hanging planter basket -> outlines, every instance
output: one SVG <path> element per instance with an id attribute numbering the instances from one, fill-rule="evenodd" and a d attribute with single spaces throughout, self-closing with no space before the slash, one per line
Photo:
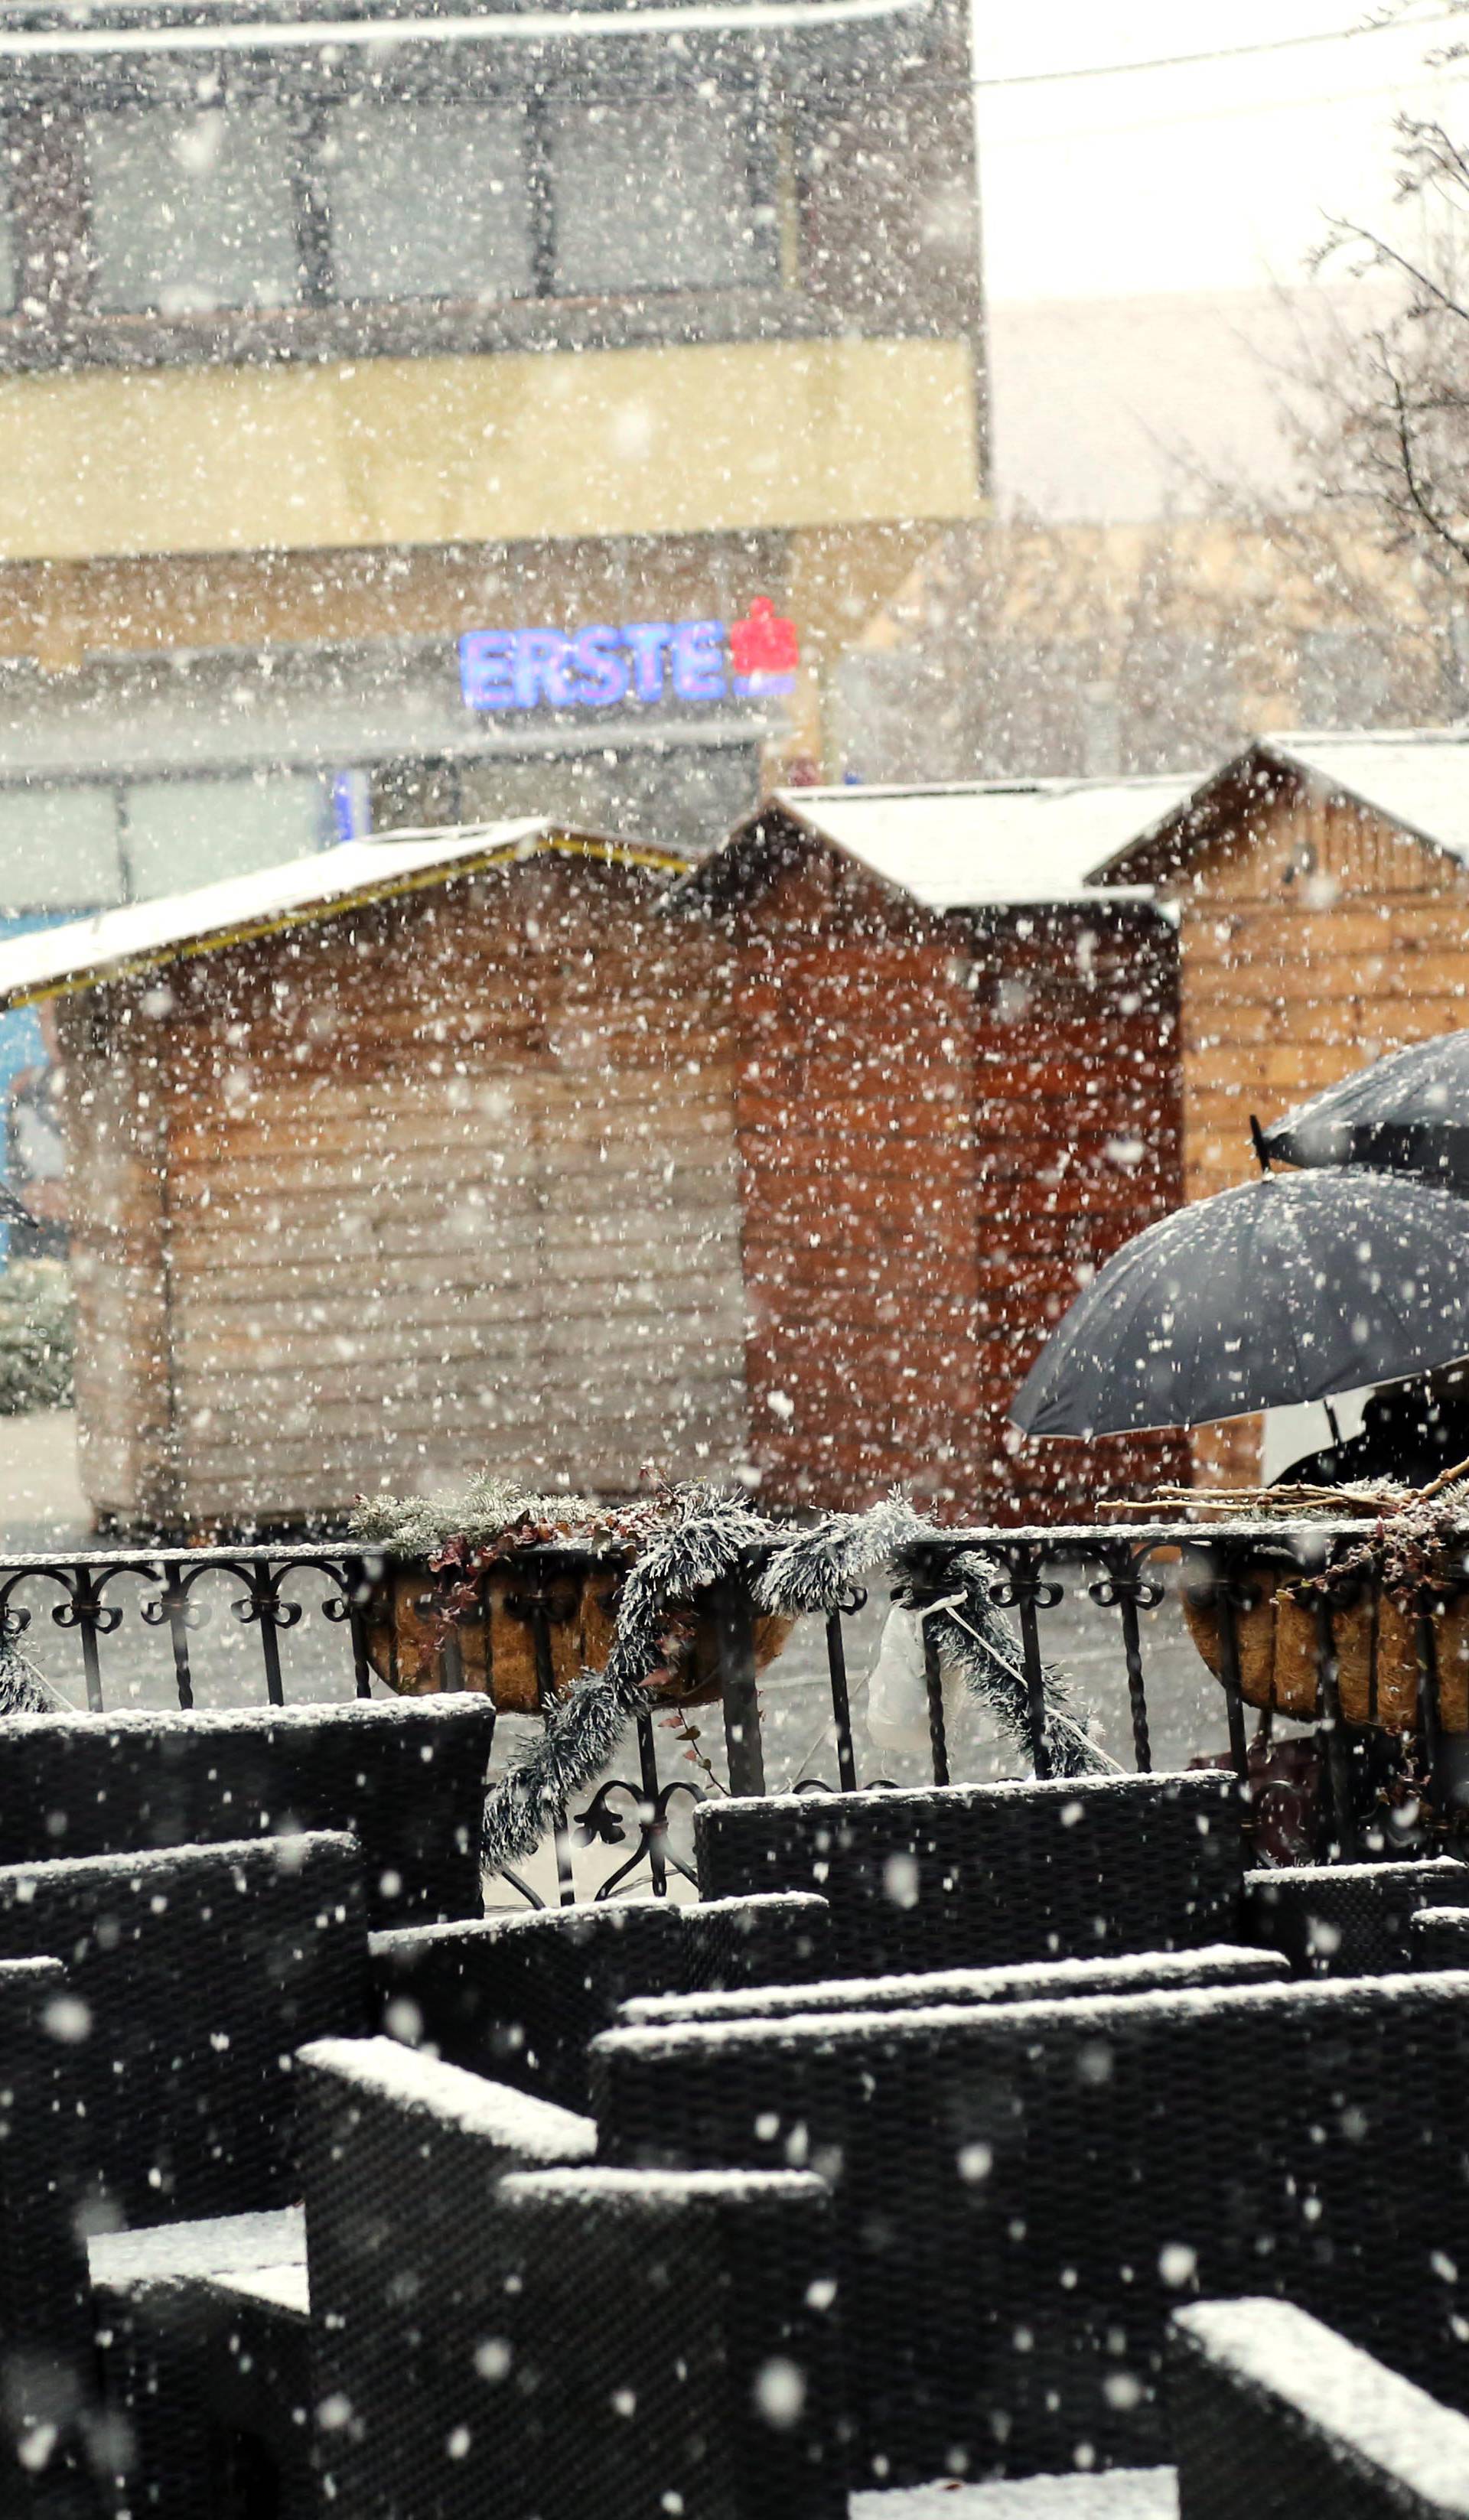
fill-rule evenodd
<path id="1" fill-rule="evenodd" d="M 480 1579 L 480 1601 L 456 1615 L 443 1606 L 442 1581 L 424 1563 L 390 1568 L 376 1588 L 368 1615 L 368 1654 L 375 1672 L 391 1689 L 409 1696 L 454 1688 L 490 1693 L 502 1713 L 535 1713 L 542 1705 L 530 1598 L 544 1597 L 553 1696 L 564 1697 L 584 1670 L 602 1670 L 614 1640 L 618 1580 L 632 1559 L 628 1556 L 548 1574 L 531 1559 L 507 1559 Z M 696 1607 L 680 1616 L 667 1658 L 668 1680 L 649 1683 L 649 1702 L 666 1707 L 691 1707 L 714 1702 L 720 1695 L 717 1630 L 712 1612 Z M 780 1653 L 795 1624 L 792 1619 L 768 1616 L 755 1620 L 756 1668 L 762 1670 Z"/>
<path id="2" fill-rule="evenodd" d="M 602 1671 L 614 1643 L 620 1585 L 641 1552 L 665 1525 L 666 1500 L 609 1509 L 583 1498 L 528 1496 L 501 1482 L 480 1478 L 457 1497 L 403 1503 L 389 1499 L 358 1509 L 354 1536 L 381 1553 L 385 1563 L 367 1610 L 367 1646 L 372 1668 L 390 1688 L 412 1695 L 461 1688 L 490 1693 L 501 1713 L 533 1713 L 568 1693 L 584 1671 Z M 718 1636 L 712 1606 L 696 1595 L 691 1604 L 671 1604 L 664 1668 L 647 1683 L 650 1703 L 672 1708 L 712 1703 L 720 1694 Z M 756 1667 L 762 1670 L 780 1653 L 796 1622 L 787 1616 L 765 1615 L 755 1619 Z M 541 1625 L 550 1671 L 543 1676 L 537 1657 L 536 1626 Z"/>
<path id="3" fill-rule="evenodd" d="M 1308 1722 L 1319 1716 L 1317 1593 L 1303 1588 L 1299 1568 L 1262 1555 L 1245 1562 L 1238 1579 L 1252 1601 L 1234 1612 L 1240 1693 L 1251 1706 Z M 1366 1587 L 1354 1601 L 1332 1603 L 1332 1642 L 1341 1714 L 1346 1725 L 1399 1732 L 1418 1728 L 1419 1667 L 1416 1617 L 1379 1587 Z M 1441 1729 L 1447 1732 L 1469 1732 L 1469 1595 L 1459 1595 L 1434 1606 Z M 1183 1586 L 1182 1610 L 1193 1641 L 1211 1673 L 1222 1680 L 1222 1650 L 1214 1583 L 1206 1579 Z"/>
<path id="4" fill-rule="evenodd" d="M 1469 1732 L 1469 1502 L 1462 1465 L 1422 1490 L 1277 1489 L 1203 1493 L 1165 1489 L 1141 1509 L 1154 1519 L 1186 1511 L 1191 1520 L 1360 1520 L 1362 1535 L 1336 1542 L 1334 1560 L 1311 1573 L 1289 1547 L 1263 1539 L 1247 1556 L 1230 1564 L 1240 1696 L 1258 1709 L 1308 1722 L 1320 1717 L 1320 1605 L 1328 1603 L 1340 1712 L 1347 1726 L 1402 1733 L 1417 1731 L 1420 1721 L 1419 1603 L 1432 1616 L 1440 1730 L 1449 1733 Z M 1217 1577 L 1212 1568 L 1184 1581 L 1181 1606 L 1190 1635 L 1210 1672 L 1223 1681 L 1223 1657 Z"/>

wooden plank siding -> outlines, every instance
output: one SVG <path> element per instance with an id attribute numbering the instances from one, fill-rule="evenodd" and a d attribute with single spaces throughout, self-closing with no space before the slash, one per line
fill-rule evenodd
<path id="1" fill-rule="evenodd" d="M 1025 1445 L 1005 1414 L 1039 1342 L 1095 1266 L 1178 1195 L 1174 938 L 1166 922 L 1139 905 L 936 917 L 813 842 L 731 904 L 666 903 L 646 876 L 546 857 L 211 953 L 71 1003 L 74 1207 L 84 1324 L 80 1398 L 90 1496 L 104 1518 L 208 1530 L 337 1515 L 360 1490 L 432 1488 L 478 1468 L 623 1494 L 656 1472 L 736 1478 L 777 1508 L 860 1505 L 900 1481 L 941 1512 L 1011 1520 L 1089 1510 L 1097 1493 L 1177 1468 L 1168 1443 Z"/>
<path id="2" fill-rule="evenodd" d="M 1173 937 L 1152 912 L 1122 907 L 932 918 L 830 851 L 796 847 L 774 878 L 731 920 L 732 999 L 741 1044 L 736 1114 L 744 1178 L 744 1262 L 753 1329 L 748 1363 L 753 1453 L 765 1495 L 822 1508 L 868 1501 L 898 1481 L 939 1509 L 1016 1520 L 1085 1509 L 1097 1493 L 1178 1472 L 1180 1454 L 1172 1439 L 1103 1445 L 1025 1444 L 1007 1420 L 1008 1404 L 1047 1331 L 1092 1269 L 1179 1195 Z"/>
<path id="3" fill-rule="evenodd" d="M 171 1522 L 175 1517 L 173 1396 L 166 1333 L 168 1314 L 164 1081 L 150 1029 L 139 1019 L 136 996 L 114 992 L 61 1002 L 59 1022 L 72 1232 L 72 1275 L 77 1306 L 75 1402 L 82 1488 L 98 1514 Z"/>
<path id="4" fill-rule="evenodd" d="M 613 1494 L 637 1489 L 646 1463 L 675 1475 L 745 1465 L 744 1339 L 731 1059 L 701 988 L 698 941 L 671 950 L 644 878 L 540 861 L 178 967 L 155 1015 L 136 1014 L 167 1041 L 167 1352 L 171 1413 L 147 1435 L 166 1457 L 147 1481 L 121 1467 L 89 1491 L 100 1511 L 144 1513 L 143 1496 L 167 1492 L 190 1524 L 287 1523 L 341 1509 L 360 1490 L 432 1486 L 486 1465 L 538 1484 L 559 1479 Z M 98 1241 L 87 1154 L 84 1241 Z"/>
<path id="5" fill-rule="evenodd" d="M 1469 877 L 1456 860 L 1349 799 L 1323 797 L 1299 781 L 1284 781 L 1206 843 L 1177 881 L 1182 986 L 1183 1173 L 1186 1196 L 1201 1197 L 1256 1175 L 1248 1126 L 1252 1111 L 1265 1122 L 1386 1052 L 1462 1026 L 1469 1018 Z M 1261 1419 L 1204 1431 L 1195 1444 L 1196 1475 L 1206 1484 L 1259 1476 Z"/>

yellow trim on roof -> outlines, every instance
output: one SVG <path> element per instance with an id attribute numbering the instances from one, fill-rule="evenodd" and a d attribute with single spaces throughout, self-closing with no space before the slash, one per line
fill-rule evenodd
<path id="1" fill-rule="evenodd" d="M 62 978 L 5 996 L 0 1002 L 7 1009 L 34 1006 L 147 973 L 158 968 L 326 920 L 535 856 L 550 854 L 676 875 L 688 866 L 687 858 L 638 845 L 548 834 L 536 839 L 523 837 L 476 854 L 455 858 L 348 892 L 302 903 L 295 910 L 264 915 L 257 920 L 136 953 L 113 962 L 95 963 Z"/>

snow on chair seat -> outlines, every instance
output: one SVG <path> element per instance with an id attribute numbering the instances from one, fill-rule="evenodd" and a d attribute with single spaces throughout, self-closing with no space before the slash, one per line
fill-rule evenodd
<path id="1" fill-rule="evenodd" d="M 1171 2467 L 1084 2471 L 968 2486 L 949 2476 L 926 2486 L 853 2494 L 849 2504 L 849 2520 L 1180 2520 L 1175 2473 Z"/>

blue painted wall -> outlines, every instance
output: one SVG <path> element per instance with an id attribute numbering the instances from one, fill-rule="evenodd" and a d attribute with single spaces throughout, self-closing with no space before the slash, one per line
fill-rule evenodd
<path id="1" fill-rule="evenodd" d="M 20 1009 L 0 1013 L 0 1177 L 9 1178 L 3 1116 L 13 1079 L 24 1069 L 42 1062 L 45 1052 L 39 1017 L 33 1009 Z M 61 923 L 54 916 L 38 913 L 23 915 L 0 915 L 0 941 L 30 933 Z M 9 1224 L 0 1216 L 0 1267 L 4 1267 L 9 1251 Z"/>

